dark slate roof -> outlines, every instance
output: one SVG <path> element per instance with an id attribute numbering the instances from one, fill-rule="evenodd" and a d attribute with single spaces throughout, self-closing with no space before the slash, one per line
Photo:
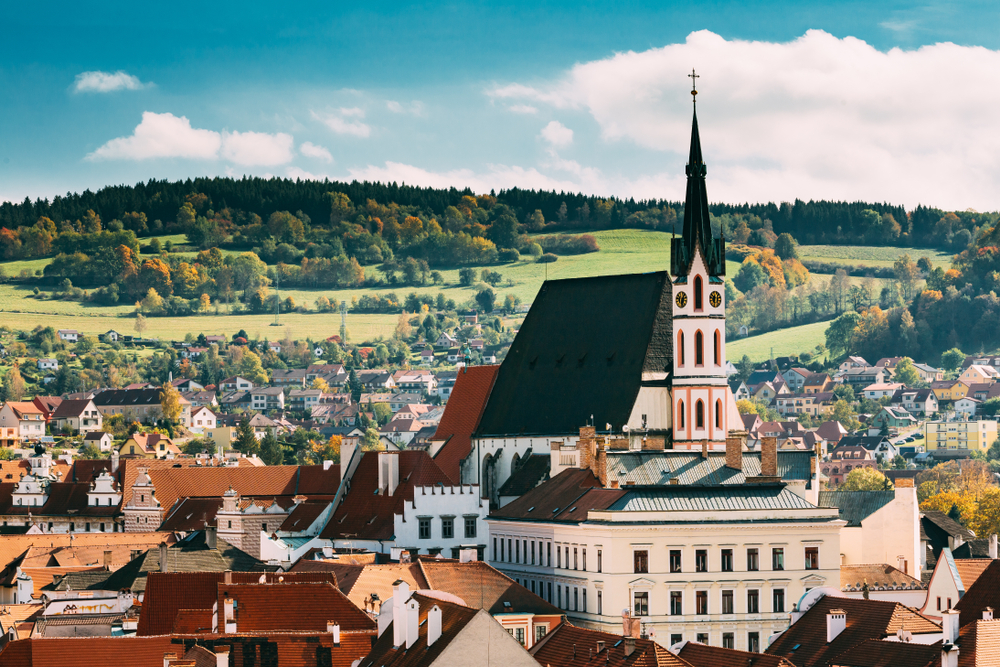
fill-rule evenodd
<path id="1" fill-rule="evenodd" d="M 587 509 L 604 509 L 624 495 L 623 490 L 606 490 L 600 487 L 600 482 L 590 469 L 569 469 L 563 471 L 547 482 L 529 491 L 510 503 L 490 513 L 490 518 L 507 518 L 517 520 L 552 521 L 567 521 L 576 522 L 585 521 L 587 517 Z M 571 509 L 576 509 L 571 518 L 569 515 Z"/>
<path id="2" fill-rule="evenodd" d="M 516 470 L 501 487 L 499 491 L 499 496 L 520 496 L 541 484 L 549 479 L 551 457 L 547 455 L 530 455 Z"/>
<path id="3" fill-rule="evenodd" d="M 874 450 L 883 442 L 887 442 L 890 440 L 883 436 L 845 436 L 839 441 L 839 445 L 861 446 L 869 450 Z"/>
<path id="4" fill-rule="evenodd" d="M 813 505 L 780 484 L 763 484 L 728 487 L 712 487 L 669 485 L 656 488 L 627 491 L 625 495 L 613 503 L 608 509 L 614 511 L 746 511 L 773 509 L 812 509 Z"/>
<path id="5" fill-rule="evenodd" d="M 476 434 L 480 436 L 507 435 L 577 435 L 593 416 L 593 423 L 601 430 L 607 422 L 617 429 L 627 422 L 640 388 L 643 372 L 669 372 L 672 362 L 672 288 L 667 271 L 660 272 L 545 281 L 501 366 Z"/>
<path id="6" fill-rule="evenodd" d="M 957 548 L 953 550 L 952 554 L 955 559 L 972 559 L 989 558 L 989 539 L 973 539 L 965 542 Z"/>
<path id="7" fill-rule="evenodd" d="M 840 512 L 840 517 L 848 522 L 846 527 L 854 527 L 861 526 L 863 520 L 894 500 L 895 492 L 891 490 L 885 491 L 821 491 L 819 495 L 819 506 L 826 507 L 837 507 Z"/>
<path id="8" fill-rule="evenodd" d="M 741 472 L 725 466 L 725 454 L 721 452 L 710 452 L 707 458 L 703 458 L 700 451 L 670 450 L 616 451 L 610 449 L 607 453 L 607 474 L 609 480 L 617 480 L 622 487 L 630 482 L 639 485 L 656 485 L 669 483 L 669 479 L 678 479 L 681 485 L 702 484 L 712 484 L 736 485 L 745 483 L 747 477 L 760 476 L 760 452 L 743 452 Z M 778 474 L 784 482 L 799 481 L 809 481 L 811 477 L 810 460 L 814 455 L 812 451 L 778 450 L 777 455 Z"/>
<path id="9" fill-rule="evenodd" d="M 97 407 L 126 405 L 159 405 L 160 401 L 160 388 L 154 388 L 152 389 L 126 389 L 102 391 L 92 399 Z"/>

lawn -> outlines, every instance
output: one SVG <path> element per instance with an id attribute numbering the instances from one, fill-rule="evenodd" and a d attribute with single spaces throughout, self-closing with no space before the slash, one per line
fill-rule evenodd
<path id="1" fill-rule="evenodd" d="M 830 323 L 825 321 L 782 329 L 746 338 L 727 341 L 726 352 L 729 361 L 736 363 L 745 354 L 753 361 L 762 361 L 772 357 L 794 355 L 806 351 L 812 352 L 818 344 L 825 344 L 824 334 Z"/>
<path id="2" fill-rule="evenodd" d="M 932 249 L 865 246 L 807 245 L 798 246 L 798 253 L 802 261 L 816 261 L 876 267 L 891 267 L 896 260 L 904 254 L 908 254 L 913 261 L 927 256 L 935 267 L 950 268 L 953 254 Z"/>

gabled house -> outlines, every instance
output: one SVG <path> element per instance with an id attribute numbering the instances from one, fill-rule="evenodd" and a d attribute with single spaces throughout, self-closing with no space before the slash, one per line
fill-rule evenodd
<path id="1" fill-rule="evenodd" d="M 849 356 L 845 361 L 840 364 L 838 368 L 839 372 L 845 372 L 850 369 L 859 368 L 865 368 L 870 366 L 864 358 L 857 356 Z"/>
<path id="2" fill-rule="evenodd" d="M 901 407 L 912 415 L 926 417 L 938 412 L 939 406 L 937 399 L 932 389 L 928 388 L 922 389 L 900 389 L 895 392 L 891 400 L 892 405 Z"/>
<path id="3" fill-rule="evenodd" d="M 890 383 L 878 383 L 866 386 L 862 391 L 863 396 L 874 401 L 887 397 L 891 398 L 898 390 L 906 387 L 901 383 L 888 382 Z"/>
<path id="4" fill-rule="evenodd" d="M 812 371 L 799 367 L 792 367 L 782 373 L 782 377 L 792 393 L 795 393 L 803 390 L 806 379 L 813 375 Z"/>
<path id="5" fill-rule="evenodd" d="M 931 618 L 940 619 L 943 612 L 953 608 L 996 558 L 955 559 L 950 548 L 945 547 L 941 550 L 928 584 L 928 590 L 925 602 L 922 606 L 921 613 Z"/>
<path id="6" fill-rule="evenodd" d="M 439 348 L 450 348 L 458 346 L 458 340 L 453 337 L 446 332 L 442 332 L 434 342 L 434 347 Z"/>
<path id="7" fill-rule="evenodd" d="M 969 385 L 957 379 L 952 380 L 947 380 L 935 381 L 931 383 L 931 388 L 939 402 L 950 402 L 956 400 L 965 396 L 968 390 Z"/>
<path id="8" fill-rule="evenodd" d="M 193 432 L 203 434 L 217 427 L 217 418 L 214 412 L 206 406 L 201 406 L 192 410 L 191 421 L 190 428 Z"/>
<path id="9" fill-rule="evenodd" d="M 968 396 L 954 401 L 954 408 L 957 413 L 964 415 L 965 419 L 971 419 L 975 418 L 981 404 L 979 399 Z"/>
<path id="10" fill-rule="evenodd" d="M 219 389 L 224 392 L 235 391 L 248 391 L 256 386 L 253 382 L 239 376 L 233 376 L 220 382 Z"/>
<path id="11" fill-rule="evenodd" d="M 10 448 L 20 446 L 24 443 L 31 442 L 36 442 L 46 435 L 45 415 L 34 403 L 9 401 L 0 408 L 0 445 Z"/>
<path id="12" fill-rule="evenodd" d="M 891 432 L 897 432 L 902 429 L 912 428 L 917 426 L 918 422 L 916 418 L 904 409 L 900 407 L 895 407 L 885 406 L 869 421 L 869 432 L 876 434 L 886 431 Z"/>
<path id="13" fill-rule="evenodd" d="M 251 408 L 258 411 L 267 411 L 284 410 L 285 406 L 285 396 L 284 389 L 279 386 L 274 387 L 258 387 L 250 390 Z"/>
<path id="14" fill-rule="evenodd" d="M 898 454 L 898 450 L 888 437 L 880 435 L 871 435 L 865 436 L 849 435 L 841 438 L 838 445 L 860 446 L 870 451 L 876 459 L 892 460 Z"/>
<path id="15" fill-rule="evenodd" d="M 37 361 L 37 367 L 41 370 L 58 370 L 59 364 L 57 360 L 53 358 L 39 358 Z"/>
<path id="16" fill-rule="evenodd" d="M 731 379 L 729 385 L 735 400 L 749 400 L 752 398 L 750 391 L 745 382 L 738 379 Z"/>
<path id="17" fill-rule="evenodd" d="M 142 434 L 137 432 L 124 441 L 118 451 L 121 456 L 162 459 L 171 456 L 179 456 L 182 452 L 168 437 L 155 433 Z"/>
<path id="18" fill-rule="evenodd" d="M 83 399 L 79 400 L 63 400 L 52 415 L 51 421 L 55 429 L 60 430 L 68 429 L 77 433 L 84 434 L 102 430 L 103 424 L 103 417 L 92 399 Z"/>
<path id="19" fill-rule="evenodd" d="M 853 367 L 842 372 L 842 382 L 846 385 L 853 387 L 857 393 L 864 387 L 874 384 L 883 384 L 889 379 L 889 373 L 885 368 L 867 367 L 861 368 Z"/>
<path id="20" fill-rule="evenodd" d="M 849 473 L 853 470 L 861 468 L 878 468 L 878 463 L 872 453 L 863 447 L 854 445 L 841 445 L 834 448 L 830 455 L 830 461 L 823 461 L 820 465 L 822 473 L 827 477 L 829 485 L 834 488 L 843 483 Z"/>
<path id="21" fill-rule="evenodd" d="M 805 381 L 803 385 L 803 392 L 807 394 L 821 393 L 825 392 L 832 391 L 834 383 L 829 374 L 825 373 L 818 373 L 809 376 Z"/>
<path id="22" fill-rule="evenodd" d="M 113 437 L 111 433 L 100 431 L 91 431 L 86 434 L 84 438 L 84 445 L 92 445 L 98 448 L 102 452 L 106 452 L 111 450 L 113 442 Z"/>
<path id="23" fill-rule="evenodd" d="M 71 329 L 65 329 L 61 330 L 58 330 L 57 334 L 62 341 L 73 343 L 77 342 L 79 336 L 79 332 L 75 330 Z"/>
<path id="24" fill-rule="evenodd" d="M 944 379 L 944 371 L 922 363 L 913 363 L 914 368 L 920 377 L 921 381 L 929 383 L 936 381 L 940 381 Z"/>

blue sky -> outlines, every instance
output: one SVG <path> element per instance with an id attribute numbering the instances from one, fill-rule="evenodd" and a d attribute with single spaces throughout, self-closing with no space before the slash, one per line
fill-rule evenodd
<path id="1" fill-rule="evenodd" d="M 995 210 L 1000 183 L 1000 13 L 995 3 L 531 2 L 491 6 L 485 3 L 195 3 L 147 4 L 105 2 L 97 9 L 77 3 L 21 3 L 0 10 L 6 38 L 0 42 L 0 199 L 18 200 L 153 178 L 241 174 L 393 180 L 430 185 L 470 186 L 479 191 L 514 186 L 581 190 L 603 195 L 680 198 L 690 113 L 687 72 L 694 66 L 701 72 L 699 113 L 713 200 L 760 201 L 805 198 L 870 199 Z"/>

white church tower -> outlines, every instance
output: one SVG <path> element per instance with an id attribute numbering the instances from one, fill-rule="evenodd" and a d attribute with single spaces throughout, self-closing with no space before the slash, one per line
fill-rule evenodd
<path id="1" fill-rule="evenodd" d="M 682 237 L 672 239 L 671 272 L 673 284 L 673 324 L 674 328 L 672 384 L 674 449 L 701 449 L 704 441 L 710 450 L 725 450 L 725 440 L 729 430 L 741 429 L 742 425 L 727 381 L 725 347 L 725 240 L 714 236 L 711 228 L 705 180 L 706 167 L 702 158 L 697 116 L 694 112 L 689 161 L 686 168 L 687 184 Z M 693 86 L 692 96 L 698 95 Z"/>

